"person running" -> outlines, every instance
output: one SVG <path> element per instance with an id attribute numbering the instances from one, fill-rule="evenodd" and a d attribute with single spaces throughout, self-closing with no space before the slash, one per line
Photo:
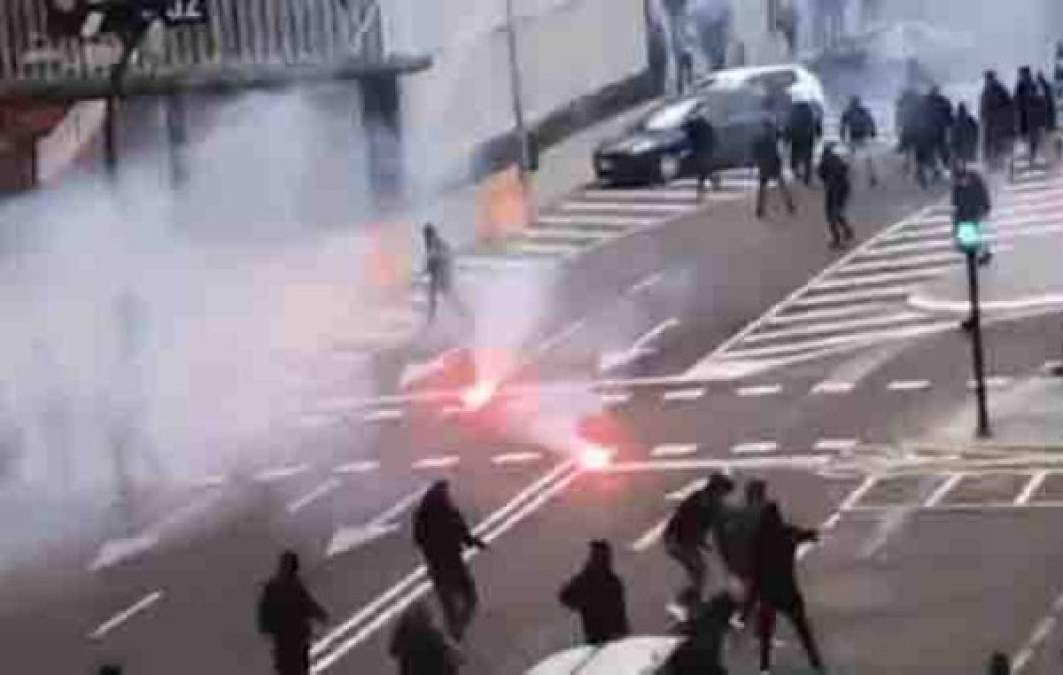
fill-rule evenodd
<path id="1" fill-rule="evenodd" d="M 440 236 L 436 227 L 431 223 L 426 223 L 423 228 L 425 251 L 425 271 L 428 278 L 428 322 L 433 323 L 437 314 L 440 298 L 445 295 L 462 314 L 467 314 L 454 292 L 453 281 L 453 256 L 450 248 L 446 241 Z"/>
<path id="2" fill-rule="evenodd" d="M 564 585 L 559 595 L 560 601 L 565 607 L 580 614 L 586 642 L 591 645 L 599 645 L 628 636 L 630 630 L 626 608 L 624 584 L 614 570 L 612 549 L 606 540 L 591 541 L 589 556 L 582 570 Z"/>
<path id="3" fill-rule="evenodd" d="M 389 644 L 389 653 L 398 662 L 398 675 L 457 675 L 462 658 L 460 650 L 444 634 L 434 623 L 428 607 L 422 602 L 415 602 L 400 618 Z"/>
<path id="4" fill-rule="evenodd" d="M 796 101 L 790 105 L 785 128 L 785 136 L 790 145 L 791 157 L 791 168 L 795 177 L 803 181 L 807 185 L 811 184 L 813 169 L 813 157 L 815 145 L 818 139 L 822 134 L 822 126 L 816 115 L 815 111 L 809 103 L 804 101 Z"/>
<path id="5" fill-rule="evenodd" d="M 957 107 L 955 122 L 953 126 L 950 140 L 951 144 L 952 155 L 955 160 L 969 166 L 976 161 L 979 135 L 979 123 L 970 113 L 965 103 L 961 102 Z"/>
<path id="6" fill-rule="evenodd" d="M 759 600 L 757 623 L 757 630 L 760 643 L 760 669 L 763 674 L 771 671 L 771 653 L 775 631 L 777 614 L 782 613 L 788 618 L 794 627 L 811 665 L 818 672 L 823 672 L 824 666 L 806 611 L 805 603 L 796 579 L 796 561 L 798 547 L 803 543 L 817 541 L 816 531 L 796 527 L 784 522 L 777 503 L 771 501 L 764 509 L 754 545 L 755 584 Z"/>
<path id="7" fill-rule="evenodd" d="M 1019 71 L 1018 80 L 1014 96 L 1014 101 L 1018 119 L 1018 130 L 1028 149 L 1030 166 L 1035 165 L 1047 120 L 1046 103 L 1041 94 L 1040 87 L 1034 79 L 1031 68 L 1024 65 Z"/>
<path id="8" fill-rule="evenodd" d="M 698 110 L 682 125 L 689 146 L 697 184 L 696 193 L 699 201 L 703 198 L 706 179 L 711 179 L 715 187 L 717 181 L 713 175 L 712 164 L 716 141 L 715 132 L 711 124 L 705 116 L 704 111 Z"/>
<path id="9" fill-rule="evenodd" d="M 869 179 L 869 184 L 874 188 L 877 184 L 877 177 L 872 156 L 872 142 L 877 136 L 877 128 L 873 117 L 870 111 L 862 102 L 859 96 L 853 96 L 850 101 L 840 120 L 840 136 L 843 142 L 847 144 L 850 154 L 854 162 L 863 157 L 865 162 Z"/>
<path id="10" fill-rule="evenodd" d="M 775 181 L 783 197 L 788 210 L 792 216 L 797 211 L 783 174 L 782 161 L 779 150 L 779 141 L 778 132 L 772 120 L 764 120 L 760 133 L 755 142 L 753 149 L 754 157 L 758 170 L 758 188 L 756 198 L 756 218 L 763 218 L 765 214 L 766 192 L 769 182 Z"/>
<path id="11" fill-rule="evenodd" d="M 833 143 L 827 143 L 824 148 L 818 171 L 825 188 L 825 211 L 831 240 L 830 247 L 836 249 L 851 241 L 855 236 L 845 214 L 851 191 L 851 183 L 849 175 L 849 165 L 835 152 Z"/>
<path id="12" fill-rule="evenodd" d="M 292 551 L 285 551 L 280 556 L 276 575 L 265 584 L 258 603 L 258 622 L 260 632 L 272 639 L 275 672 L 279 675 L 308 675 L 310 671 L 310 660 L 309 656 L 313 623 L 325 623 L 328 619 L 328 614 L 307 590 L 299 574 L 299 557 Z"/>
<path id="13" fill-rule="evenodd" d="M 688 578 L 687 591 L 700 600 L 707 576 L 707 565 L 703 554 L 710 549 L 707 539 L 722 516 L 724 498 L 733 490 L 734 485 L 730 478 L 719 472 L 714 472 L 709 478 L 705 487 L 683 500 L 667 523 L 663 535 L 666 552 L 682 567 Z"/>
<path id="14" fill-rule="evenodd" d="M 440 480 L 435 482 L 425 494 L 414 515 L 414 540 L 425 559 L 429 578 L 442 608 L 447 631 L 455 641 L 461 642 L 478 605 L 478 595 L 476 587 L 463 555 L 466 547 L 487 548 L 486 542 L 473 535 L 460 512 L 451 501 L 448 481 Z"/>

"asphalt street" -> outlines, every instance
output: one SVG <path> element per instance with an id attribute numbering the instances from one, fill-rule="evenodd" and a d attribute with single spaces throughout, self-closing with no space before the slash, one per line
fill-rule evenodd
<path id="1" fill-rule="evenodd" d="M 458 504 L 492 547 L 471 560 L 484 602 L 467 640 L 468 673 L 518 673 L 578 640 L 577 626 L 556 601 L 557 588 L 582 562 L 588 539 L 606 537 L 615 544 L 636 631 L 656 635 L 669 627 L 665 606 L 681 579 L 658 545 L 659 525 L 680 496 L 713 468 L 727 468 L 741 478 L 763 475 L 793 521 L 823 528 L 823 542 L 808 553 L 801 567 L 813 619 L 837 673 L 978 673 L 988 653 L 998 648 L 1021 657 L 1025 673 L 1057 672 L 1059 635 L 1053 629 L 1062 586 L 1055 577 L 1063 551 L 1053 538 L 1063 501 L 1063 468 L 1049 454 L 1010 464 L 959 447 L 908 447 L 970 398 L 967 341 L 951 317 L 916 314 L 903 303 L 912 286 L 953 267 L 938 191 L 915 189 L 892 157 L 884 160 L 885 185 L 873 190 L 858 180 L 851 216 L 860 238 L 848 252 L 828 251 L 819 188 L 796 187 L 799 215 L 753 219 L 750 176 L 730 175 L 706 205 L 695 205 L 689 183 L 626 194 L 588 186 L 542 214 L 531 238 L 551 243 L 474 262 L 499 280 L 528 257 L 557 283 L 548 309 L 521 340 L 506 345 L 510 387 L 480 410 L 467 409 L 454 389 L 471 380 L 460 350 L 446 358 L 408 346 L 382 356 L 376 377 L 396 383 L 413 362 L 430 363 L 428 383 L 374 399 L 330 393 L 308 399 L 290 424 L 273 431 L 254 460 L 216 475 L 148 485 L 107 508 L 84 506 L 84 527 L 7 570 L 0 588 L 0 641 L 10 662 L 40 673 L 84 672 L 105 659 L 120 660 L 132 674 L 269 672 L 269 649 L 255 631 L 254 600 L 283 546 L 302 554 L 309 586 L 333 614 L 314 646 L 314 672 L 390 673 L 385 643 L 396 614 L 427 590 L 409 532 L 409 512 L 432 479 L 450 478 Z M 1038 340 L 1012 340 L 1015 324 L 989 327 L 994 384 L 1040 375 L 1057 348 L 1043 321 L 1021 328 Z M 1054 174 L 1035 172 L 1000 190 L 1000 210 L 1037 207 L 1029 203 L 1058 188 Z M 581 435 L 589 435 L 616 451 L 606 470 L 586 470 L 576 453 Z M 793 636 L 783 629 L 779 672 L 802 665 Z M 734 673 L 754 672 L 751 640 L 733 645 Z M 31 495 L 12 495 L 7 513 L 49 514 Z M 1001 236 L 1039 226 L 1000 221 Z M 599 421 L 594 435 L 580 432 L 588 417 Z M 422 393 L 441 384 L 453 390 L 437 395 Z"/>

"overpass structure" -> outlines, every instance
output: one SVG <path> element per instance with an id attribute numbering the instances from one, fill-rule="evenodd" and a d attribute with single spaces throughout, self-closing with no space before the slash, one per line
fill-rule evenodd
<path id="1" fill-rule="evenodd" d="M 110 75 L 122 52 L 122 26 L 108 26 L 103 7 L 120 9 L 135 20 L 148 7 L 163 19 L 148 25 L 122 79 L 122 95 L 154 95 L 190 90 L 227 90 L 280 86 L 302 81 L 347 79 L 390 78 L 430 67 L 428 56 L 391 53 L 386 43 L 384 10 L 379 0 L 5 0 L 0 3 L 0 99 L 69 100 L 107 97 L 114 93 Z"/>

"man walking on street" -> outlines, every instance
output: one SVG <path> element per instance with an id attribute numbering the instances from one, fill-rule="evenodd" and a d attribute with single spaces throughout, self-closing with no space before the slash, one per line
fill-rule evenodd
<path id="1" fill-rule="evenodd" d="M 308 675 L 310 671 L 309 655 L 313 622 L 323 623 L 327 621 L 328 615 L 307 590 L 299 575 L 299 558 L 293 551 L 285 551 L 280 557 L 276 575 L 267 582 L 260 596 L 258 607 L 258 621 L 260 632 L 272 639 L 275 672 L 279 675 Z"/>
<path id="2" fill-rule="evenodd" d="M 950 146 L 949 141 L 954 120 L 952 103 L 942 93 L 939 86 L 935 85 L 931 89 L 926 98 L 932 131 L 935 159 L 940 162 L 939 166 L 946 169 L 951 167 Z"/>
<path id="3" fill-rule="evenodd" d="M 869 184 L 873 187 L 877 185 L 877 176 L 873 161 L 871 143 L 877 136 L 877 128 L 873 117 L 870 111 L 862 102 L 858 96 L 854 96 L 850 101 L 840 120 L 840 135 L 842 140 L 848 147 L 854 162 L 858 162 L 861 156 L 865 159 L 869 180 Z"/>
<path id="4" fill-rule="evenodd" d="M 667 523 L 663 536 L 666 552 L 683 568 L 688 578 L 688 587 L 685 592 L 700 600 L 704 587 L 707 574 L 707 567 L 703 552 L 709 550 L 707 539 L 722 518 L 723 500 L 734 488 L 733 482 L 722 473 L 714 472 L 709 478 L 706 486 L 683 500 Z"/>
<path id="5" fill-rule="evenodd" d="M 970 113 L 965 104 L 961 102 L 957 107 L 955 122 L 952 129 L 951 140 L 952 155 L 955 161 L 969 166 L 976 161 L 979 135 L 979 123 Z"/>
<path id="6" fill-rule="evenodd" d="M 783 196 L 787 209 L 792 216 L 797 211 L 782 171 L 782 161 L 779 150 L 779 142 L 778 133 L 773 122 L 765 120 L 762 127 L 761 132 L 754 144 L 753 151 L 758 170 L 758 189 L 756 197 L 756 218 L 763 218 L 765 214 L 766 191 L 769 182 L 774 180 Z"/>
<path id="7" fill-rule="evenodd" d="M 1043 72 L 1039 72 L 1037 78 L 1039 89 L 1045 105 L 1045 128 L 1046 138 L 1051 145 L 1057 160 L 1063 155 L 1063 147 L 1058 136 L 1058 110 L 1055 92 Z"/>
<path id="8" fill-rule="evenodd" d="M 803 181 L 806 186 L 811 184 L 813 169 L 813 157 L 816 141 L 822 134 L 822 126 L 810 104 L 803 101 L 797 101 L 792 103 L 788 112 L 785 135 L 790 146 L 791 156 L 791 167 L 795 178 Z"/>
<path id="9" fill-rule="evenodd" d="M 1014 97 L 1015 106 L 1017 111 L 1019 132 L 1026 144 L 1029 152 L 1029 159 L 1031 168 L 1035 165 L 1041 141 L 1047 121 L 1046 101 L 1042 97 L 1039 85 L 1034 80 L 1030 66 L 1025 66 L 1020 69 Z"/>
<path id="10" fill-rule="evenodd" d="M 464 551 L 467 546 L 486 549 L 487 545 L 470 531 L 462 515 L 451 501 L 448 481 L 441 480 L 434 483 L 425 494 L 414 516 L 414 541 L 424 556 L 430 580 L 441 605 L 447 629 L 453 639 L 461 642 L 478 605 L 478 595 L 474 581 L 464 559 Z"/>
<path id="11" fill-rule="evenodd" d="M 586 642 L 591 645 L 601 645 L 627 636 L 630 631 L 626 607 L 624 585 L 614 570 L 612 550 L 608 542 L 603 540 L 596 540 L 590 543 L 589 557 L 583 569 L 563 586 L 558 598 L 565 607 L 580 614 Z"/>
<path id="12" fill-rule="evenodd" d="M 979 116 L 983 130 L 983 157 L 986 164 L 991 170 L 999 170 L 1003 161 L 1010 161 L 1011 146 L 1015 132 L 1015 114 L 1013 101 L 1006 88 L 1001 84 L 994 71 L 990 70 L 985 72 L 985 82 L 980 100 Z"/>
<path id="13" fill-rule="evenodd" d="M 682 125 L 690 149 L 692 161 L 695 168 L 695 175 L 697 182 L 696 194 L 699 201 L 703 198 L 706 179 L 712 178 L 712 163 L 716 140 L 714 129 L 706 117 L 704 110 L 699 109 Z M 717 181 L 713 179 L 714 186 Z"/>
<path id="14" fill-rule="evenodd" d="M 436 317 L 441 297 L 446 296 L 462 315 L 467 315 L 467 311 L 454 293 L 453 282 L 453 256 L 450 248 L 446 241 L 440 236 L 436 227 L 430 223 L 426 223 L 423 230 L 425 249 L 425 270 L 428 280 L 428 324 L 433 323 Z"/>
<path id="15" fill-rule="evenodd" d="M 830 247 L 834 249 L 840 248 L 854 238 L 854 233 L 847 220 L 845 213 L 851 190 L 848 164 L 835 152 L 833 143 L 827 143 L 824 148 L 818 172 L 825 187 L 825 211 L 831 239 Z"/>
<path id="16" fill-rule="evenodd" d="M 783 521 L 777 503 L 771 502 L 764 509 L 756 539 L 754 556 L 755 582 L 759 598 L 758 621 L 758 635 L 760 642 L 760 669 L 762 673 L 769 673 L 771 668 L 771 653 L 775 631 L 777 614 L 782 613 L 789 619 L 795 629 L 813 669 L 820 673 L 824 670 L 821 656 L 806 611 L 804 599 L 798 587 L 796 576 L 797 549 L 803 543 L 815 541 L 817 537 L 815 531 L 792 526 Z"/>

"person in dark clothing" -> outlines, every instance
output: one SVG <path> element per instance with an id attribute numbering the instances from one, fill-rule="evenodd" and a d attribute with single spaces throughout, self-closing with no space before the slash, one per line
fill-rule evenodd
<path id="1" fill-rule="evenodd" d="M 977 172 L 961 163 L 957 163 L 954 169 L 954 176 L 952 192 L 953 218 L 954 229 L 960 222 L 973 222 L 984 223 L 991 210 L 991 202 L 989 192 L 983 179 Z M 982 247 L 978 255 L 978 263 L 983 266 L 991 262 L 992 254 L 988 246 L 983 242 Z M 968 317 L 961 324 L 961 328 L 969 332 L 973 327 L 972 317 Z"/>
<path id="2" fill-rule="evenodd" d="M 727 672 L 723 665 L 723 642 L 729 628 L 729 623 L 737 608 L 737 603 L 727 592 L 721 592 L 705 602 L 693 597 L 687 613 L 689 618 L 676 627 L 683 639 L 673 651 L 663 666 L 657 671 L 658 675 L 726 675 Z"/>
<path id="3" fill-rule="evenodd" d="M 915 138 L 918 118 L 921 105 L 921 99 L 914 89 L 906 88 L 902 92 L 897 101 L 895 116 L 895 127 L 898 131 L 898 150 L 905 158 L 905 172 L 911 172 L 915 146 Z"/>
<path id="4" fill-rule="evenodd" d="M 122 675 L 122 668 L 119 666 L 111 664 L 100 666 L 97 672 L 98 675 Z"/>
<path id="5" fill-rule="evenodd" d="M 694 114 L 684 123 L 683 128 L 689 145 L 697 183 L 697 196 L 699 200 L 703 197 L 705 180 L 713 176 L 712 167 L 713 155 L 716 144 L 715 132 L 711 124 L 701 110 Z"/>
<path id="6" fill-rule="evenodd" d="M 1046 103 L 1041 94 L 1040 87 L 1034 79 L 1030 67 L 1025 66 L 1020 69 L 1014 97 L 1015 106 L 1017 114 L 1019 133 L 1028 146 L 1031 167 L 1035 164 L 1044 130 L 1047 123 L 1047 116 Z"/>
<path id="7" fill-rule="evenodd" d="M 566 607 L 580 614 L 586 642 L 592 645 L 598 645 L 627 636 L 630 631 L 626 609 L 624 585 L 613 569 L 611 548 L 608 542 L 601 540 L 591 541 L 589 557 L 583 569 L 564 585 L 559 595 L 560 602 Z"/>
<path id="8" fill-rule="evenodd" d="M 432 323 L 436 318 L 440 298 L 445 295 L 462 315 L 468 316 L 468 312 L 455 294 L 453 284 L 453 256 L 450 248 L 446 241 L 440 236 L 436 227 L 430 223 L 426 223 L 423 228 L 425 251 L 425 270 L 428 280 L 428 322 Z"/>
<path id="9" fill-rule="evenodd" d="M 401 617 L 390 641 L 389 652 L 398 663 L 398 675 L 454 675 L 458 673 L 461 656 L 460 652 L 434 624 L 428 608 L 422 602 L 416 602 Z"/>
<path id="10" fill-rule="evenodd" d="M 966 165 L 976 162 L 979 133 L 979 123 L 970 113 L 965 104 L 961 102 L 957 107 L 955 123 L 952 128 L 951 139 L 952 154 L 955 160 Z"/>
<path id="11" fill-rule="evenodd" d="M 820 177 L 825 187 L 825 209 L 831 240 L 830 247 L 839 248 L 854 238 L 854 233 L 847 220 L 845 212 L 851 191 L 849 168 L 843 159 L 835 152 L 833 143 L 827 143 L 824 148 L 818 171 Z"/>
<path id="12" fill-rule="evenodd" d="M 939 145 L 937 113 L 933 108 L 929 97 L 923 97 L 919 103 L 912 132 L 912 137 L 917 184 L 924 189 L 928 189 L 931 183 L 941 179 L 941 173 L 938 163 L 938 153 Z"/>
<path id="13" fill-rule="evenodd" d="M 1051 144 L 1057 160 L 1063 156 L 1063 141 L 1058 134 L 1059 128 L 1058 109 L 1055 91 L 1043 72 L 1039 72 L 1037 76 L 1039 88 L 1045 107 L 1045 128 L 1046 140 Z"/>
<path id="14" fill-rule="evenodd" d="M 733 489 L 733 483 L 727 476 L 717 472 L 710 476 L 705 487 L 682 501 L 666 525 L 663 538 L 666 551 L 686 572 L 689 582 L 688 588 L 697 598 L 701 597 L 707 574 L 707 568 L 703 553 L 709 548 L 706 538 L 719 523 L 723 508 L 723 500 Z"/>
<path id="15" fill-rule="evenodd" d="M 414 515 L 414 540 L 425 559 L 429 577 L 442 608 L 445 624 L 450 635 L 458 642 L 462 640 L 478 604 L 478 593 L 473 579 L 464 559 L 464 551 L 467 546 L 486 549 L 487 545 L 470 531 L 462 515 L 451 501 L 448 481 L 441 480 L 434 483 L 425 494 Z"/>
<path id="16" fill-rule="evenodd" d="M 847 145 L 854 162 L 862 156 L 865 160 L 870 185 L 874 187 L 878 182 L 871 151 L 871 142 L 878 136 L 875 121 L 870 111 L 862 102 L 858 96 L 853 96 L 850 101 L 840 120 L 840 138 Z"/>
<path id="17" fill-rule="evenodd" d="M 720 550 L 727 569 L 741 585 L 741 592 L 744 597 L 741 607 L 740 621 L 746 621 L 756 607 L 756 590 L 754 585 L 753 548 L 761 517 L 767 502 L 767 487 L 765 481 L 760 479 L 752 479 L 745 485 L 743 505 L 727 518 L 724 530 L 725 535 L 720 538 Z"/>
<path id="18" fill-rule="evenodd" d="M 1011 96 L 992 70 L 985 72 L 985 82 L 980 101 L 979 116 L 983 129 L 983 156 L 988 166 L 995 170 L 999 169 L 1005 160 L 1009 161 L 1016 130 L 1016 118 L 1014 106 Z"/>
<path id="19" fill-rule="evenodd" d="M 813 669 L 823 671 L 823 662 L 806 613 L 804 599 L 798 587 L 796 576 L 797 548 L 804 543 L 817 541 L 816 531 L 795 527 L 784 522 L 777 503 L 771 502 L 764 507 L 754 546 L 754 574 L 759 602 L 757 626 L 760 643 L 760 668 L 763 673 L 771 670 L 771 654 L 777 614 L 782 613 L 792 622 Z"/>
<path id="20" fill-rule="evenodd" d="M 995 652 L 990 657 L 988 669 L 988 675 L 1011 675 L 1012 669 L 1008 657 L 1001 652 Z"/>
<path id="21" fill-rule="evenodd" d="M 791 167 L 794 175 L 806 184 L 810 185 L 813 172 L 813 157 L 815 145 L 818 139 L 822 134 L 822 126 L 813 108 L 807 101 L 795 101 L 789 108 L 785 130 L 785 136 L 790 145 L 791 157 Z"/>
<path id="22" fill-rule="evenodd" d="M 782 161 L 778 148 L 779 141 L 777 129 L 771 121 L 766 120 L 758 137 L 754 144 L 753 152 L 758 171 L 758 189 L 756 197 L 756 218 L 763 218 L 765 214 L 766 191 L 769 182 L 774 180 L 782 194 L 788 210 L 792 216 L 797 211 L 782 171 Z"/>
<path id="23" fill-rule="evenodd" d="M 927 95 L 926 102 L 932 129 L 936 160 L 940 161 L 940 166 L 947 168 L 951 167 L 950 146 L 949 141 L 954 120 L 953 107 L 948 98 L 943 95 L 939 87 L 935 85 Z"/>
<path id="24" fill-rule="evenodd" d="M 293 551 L 286 551 L 281 554 L 276 575 L 266 583 L 260 596 L 258 607 L 259 631 L 272 639 L 275 671 L 279 675 L 307 675 L 310 671 L 309 655 L 313 623 L 325 623 L 328 619 L 327 613 L 310 594 L 299 575 L 299 558 Z"/>

